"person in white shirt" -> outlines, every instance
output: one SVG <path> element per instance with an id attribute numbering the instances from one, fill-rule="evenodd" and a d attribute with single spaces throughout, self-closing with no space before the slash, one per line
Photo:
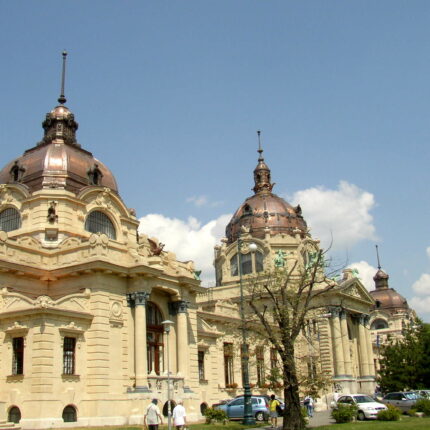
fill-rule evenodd
<path id="1" fill-rule="evenodd" d="M 177 404 L 173 410 L 172 416 L 173 416 L 174 425 L 176 426 L 177 430 L 182 430 L 186 424 L 186 413 L 185 409 L 183 405 L 183 401 L 178 399 Z"/>
<path id="2" fill-rule="evenodd" d="M 149 430 L 158 430 L 158 425 L 163 423 L 162 422 L 162 417 L 158 405 L 157 407 L 158 400 L 154 398 L 147 408 L 144 417 L 144 423 L 145 427 L 149 427 Z"/>

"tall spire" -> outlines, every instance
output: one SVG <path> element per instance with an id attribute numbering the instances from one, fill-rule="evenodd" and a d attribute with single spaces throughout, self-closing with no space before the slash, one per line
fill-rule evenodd
<path id="1" fill-rule="evenodd" d="M 253 189 L 254 193 L 265 192 L 271 192 L 272 188 L 275 185 L 271 183 L 271 173 L 269 168 L 265 162 L 262 155 L 263 151 L 261 144 L 261 131 L 259 130 L 257 131 L 258 141 L 258 148 L 257 152 L 259 153 L 258 164 L 254 171 L 254 179 L 255 185 Z"/>
<path id="2" fill-rule="evenodd" d="M 66 65 L 66 61 L 67 53 L 68 52 L 64 51 L 62 53 L 63 60 L 62 65 L 62 69 L 61 88 L 61 93 L 58 99 L 58 102 L 61 104 L 65 104 L 67 100 L 66 99 L 64 94 L 65 90 L 65 79 Z"/>
<path id="3" fill-rule="evenodd" d="M 378 245 L 375 245 L 376 249 L 377 258 L 378 266 L 377 266 L 379 270 L 381 269 L 380 260 L 378 248 Z"/>

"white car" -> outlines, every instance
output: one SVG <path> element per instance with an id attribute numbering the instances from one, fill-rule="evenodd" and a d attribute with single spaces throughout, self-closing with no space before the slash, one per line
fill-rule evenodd
<path id="1" fill-rule="evenodd" d="M 335 408 L 337 404 L 354 404 L 358 407 L 357 418 L 359 420 L 372 419 L 376 419 L 379 411 L 387 409 L 387 406 L 381 403 L 376 401 L 368 395 L 362 394 L 348 394 L 340 396 L 335 404 Z"/>

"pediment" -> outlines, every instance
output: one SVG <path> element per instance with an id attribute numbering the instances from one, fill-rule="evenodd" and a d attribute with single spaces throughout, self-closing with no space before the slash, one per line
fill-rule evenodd
<path id="1" fill-rule="evenodd" d="M 358 278 L 354 278 L 345 282 L 340 285 L 339 290 L 341 293 L 354 299 L 358 299 L 366 302 L 371 305 L 375 304 L 373 299 L 367 290 Z"/>

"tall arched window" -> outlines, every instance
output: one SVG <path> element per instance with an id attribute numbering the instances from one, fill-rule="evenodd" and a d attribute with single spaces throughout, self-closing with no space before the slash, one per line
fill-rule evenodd
<path id="1" fill-rule="evenodd" d="M 116 232 L 113 224 L 107 215 L 102 212 L 98 211 L 92 211 L 88 216 L 85 223 L 85 230 L 86 230 L 92 233 L 103 233 L 107 235 L 111 239 L 116 240 Z"/>
<path id="2" fill-rule="evenodd" d="M 16 209 L 12 208 L 7 208 L 0 213 L 0 230 L 2 230 L 6 232 L 12 231 L 20 228 L 21 226 L 21 220 L 19 212 Z"/>
<path id="3" fill-rule="evenodd" d="M 258 251 L 254 252 L 249 252 L 245 254 L 241 254 L 241 256 L 237 253 L 231 257 L 230 262 L 231 276 L 239 276 L 239 260 L 241 263 L 241 274 L 246 275 L 255 272 L 260 272 L 264 270 L 264 256 L 262 252 Z"/>
<path id="4" fill-rule="evenodd" d="M 148 373 L 154 373 L 158 375 L 164 370 L 163 351 L 163 335 L 164 329 L 162 324 L 163 318 L 160 310 L 153 302 L 147 302 L 146 309 L 147 339 L 147 353 Z"/>

